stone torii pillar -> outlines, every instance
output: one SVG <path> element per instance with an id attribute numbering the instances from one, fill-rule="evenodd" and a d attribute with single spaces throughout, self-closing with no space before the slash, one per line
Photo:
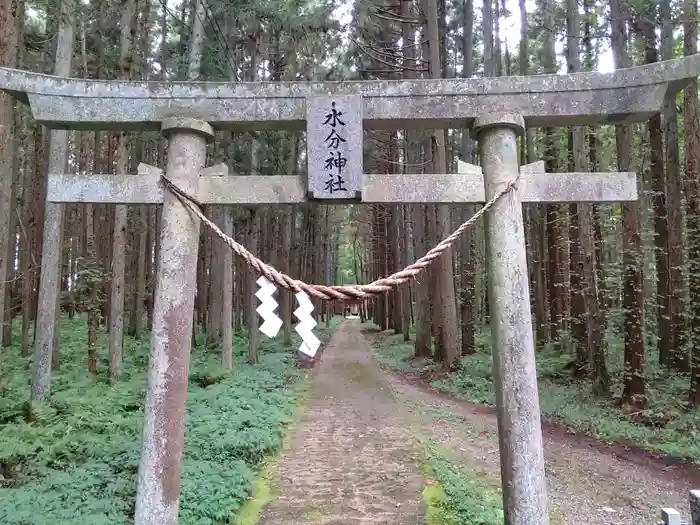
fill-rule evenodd
<path id="1" fill-rule="evenodd" d="M 200 222 L 175 195 L 169 193 L 163 196 L 162 223 L 154 298 L 153 325 L 151 336 L 147 394 L 145 402 L 142 450 L 139 468 L 135 516 L 135 524 L 176 524 L 178 520 L 181 472 L 184 447 L 184 423 L 188 381 L 194 301 L 196 290 L 196 272 L 200 227 Z M 213 138 L 214 132 L 210 125 L 202 121 L 188 118 L 169 118 L 162 123 L 162 132 L 168 139 L 167 178 L 186 192 L 196 191 L 198 176 L 204 167 L 207 141 Z"/>
<path id="2" fill-rule="evenodd" d="M 481 167 L 458 161 L 458 172 L 472 177 L 483 174 L 481 202 L 489 200 L 520 175 L 516 189 L 503 196 L 485 216 L 487 229 L 486 241 L 494 382 L 496 394 L 502 486 L 504 502 L 505 524 L 545 525 L 549 522 L 533 332 L 532 325 L 522 203 L 624 202 L 637 200 L 637 186 L 635 173 L 545 173 L 545 163 L 541 161 L 519 167 L 517 139 L 525 130 L 523 117 L 511 114 L 493 114 L 475 120 L 472 135 L 478 142 Z"/>
<path id="3" fill-rule="evenodd" d="M 522 208 L 518 192 L 513 191 L 503 196 L 486 216 L 487 231 L 486 240 L 491 334 L 493 345 L 493 370 L 496 397 L 504 515 L 506 524 L 545 524 L 549 521 L 534 343 L 530 304 L 529 279 Z M 486 199 L 490 199 L 518 175 L 519 169 L 517 138 L 525 129 L 523 117 L 505 114 L 477 119 L 474 125 L 483 171 Z"/>

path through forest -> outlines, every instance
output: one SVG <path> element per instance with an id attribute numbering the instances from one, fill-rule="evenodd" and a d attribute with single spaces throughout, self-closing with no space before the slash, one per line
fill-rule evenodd
<path id="1" fill-rule="evenodd" d="M 277 497 L 263 509 L 259 525 L 421 525 L 425 523 L 422 495 L 423 477 L 420 471 L 419 449 L 398 409 L 398 404 L 385 375 L 370 355 L 358 326 L 349 321 L 341 324 L 324 351 L 321 361 L 314 370 L 310 390 L 304 411 L 277 469 L 277 477 L 272 487 Z"/>
<path id="2" fill-rule="evenodd" d="M 686 469 L 641 464 L 609 452 L 602 451 L 587 444 L 591 440 L 581 439 L 575 435 L 552 434 L 545 432 L 543 436 L 549 501 L 553 525 L 577 525 L 581 523 L 605 523 L 611 525 L 652 525 L 659 522 L 661 507 L 674 507 L 685 517 L 689 516 L 688 491 L 694 488 L 685 473 Z M 454 463 L 478 473 L 482 483 L 500 488 L 500 472 L 496 416 L 441 395 L 399 376 L 391 376 L 389 380 L 401 400 L 420 420 L 422 433 L 448 450 Z"/>
<path id="3" fill-rule="evenodd" d="M 304 412 L 287 449 L 280 460 L 274 488 L 277 498 L 264 508 L 259 523 L 263 525 L 354 524 L 421 525 L 425 523 L 425 510 L 421 494 L 426 481 L 420 470 L 420 449 L 417 434 L 441 445 L 455 465 L 478 472 L 484 484 L 499 488 L 498 442 L 495 416 L 433 392 L 411 381 L 383 372 L 372 358 L 358 322 L 344 321 L 329 343 L 313 375 L 311 389 Z M 570 440 L 545 434 L 545 457 L 553 522 L 558 525 L 601 522 L 618 525 L 656 524 L 661 506 L 673 506 L 688 516 L 687 495 L 692 483 L 680 472 L 637 463 L 582 443 L 573 435 Z"/>

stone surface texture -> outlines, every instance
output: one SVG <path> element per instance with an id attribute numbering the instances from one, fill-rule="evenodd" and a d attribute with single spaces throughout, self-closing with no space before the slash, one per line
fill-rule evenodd
<path id="1" fill-rule="evenodd" d="M 657 113 L 669 91 L 676 92 L 700 74 L 700 56 L 695 55 L 608 73 L 589 73 L 461 79 L 348 82 L 275 82 L 253 83 L 175 82 L 124 82 L 70 79 L 4 68 L 0 70 L 0 88 L 29 103 L 37 121 L 53 128 L 158 130 L 162 121 L 169 117 L 190 117 L 209 122 L 217 129 L 302 129 L 306 127 L 307 98 L 317 96 L 362 95 L 362 111 L 365 128 L 400 129 L 434 127 L 471 127 L 474 119 L 482 116 L 486 110 L 523 115 L 528 126 L 555 126 L 642 121 Z"/>
<path id="2" fill-rule="evenodd" d="M 418 445 L 411 435 L 387 380 L 369 353 L 362 335 L 352 320 L 342 324 L 325 349 L 314 375 L 304 412 L 277 467 L 277 476 L 271 487 L 277 497 L 263 509 L 258 525 L 425 525 L 425 510 L 422 503 L 423 477 L 420 472 Z"/>
<path id="3" fill-rule="evenodd" d="M 681 516 L 680 512 L 675 509 L 671 508 L 661 508 L 661 520 L 664 525 L 681 525 L 682 523 Z"/>
<path id="4" fill-rule="evenodd" d="M 147 392 L 144 410 L 144 422 L 142 448 L 138 477 L 135 516 L 135 525 L 177 525 L 178 519 L 185 415 L 194 302 L 196 287 L 196 268 L 199 243 L 200 222 L 172 193 L 164 196 L 159 256 L 154 297 L 153 327 L 151 336 Z M 169 139 L 166 175 L 187 192 L 196 189 L 196 180 L 206 161 L 206 142 L 213 134 L 205 123 L 189 123 L 178 120 L 165 122 L 163 128 Z"/>
<path id="5" fill-rule="evenodd" d="M 692 525 L 700 525 L 700 488 L 695 490 L 691 490 L 689 494 L 689 503 L 691 514 L 691 521 Z"/>
<path id="6" fill-rule="evenodd" d="M 312 199 L 335 200 L 358 199 L 362 194 L 363 156 L 363 142 L 362 97 L 358 95 L 346 95 L 344 96 L 325 96 L 308 98 L 306 103 L 308 192 Z"/>
<path id="7" fill-rule="evenodd" d="M 382 175 L 369 173 L 363 176 L 362 203 L 374 204 L 429 203 L 441 204 L 478 203 L 486 202 L 483 175 L 460 171 L 465 163 L 459 162 L 459 174 Z M 565 203 L 570 202 L 611 202 L 634 201 L 638 198 L 636 173 L 544 173 L 544 166 L 538 173 L 527 165 L 521 167 L 521 177 L 518 191 L 521 202 Z M 100 174 L 51 174 L 48 181 L 47 200 L 59 202 L 98 202 L 122 204 L 158 204 L 163 202 L 163 190 L 159 174 L 143 174 L 138 177 Z M 222 176 L 201 176 L 198 181 L 195 196 L 199 202 L 216 205 L 264 205 L 309 202 L 302 179 L 294 175 L 266 176 L 238 176 L 234 179 Z M 325 204 L 333 204 L 334 200 L 326 200 Z M 534 168 L 542 163 L 533 163 Z M 346 201 L 340 200 L 335 202 L 341 204 Z"/>
<path id="8" fill-rule="evenodd" d="M 516 192 L 509 192 L 486 214 L 488 271 L 491 329 L 494 365 L 493 370 L 497 404 L 502 482 L 506 525 L 547 525 L 549 521 L 534 347 L 522 207 Z M 517 133 L 522 132 L 522 121 L 516 117 L 502 118 L 504 126 L 499 128 L 492 119 L 486 120 L 484 129 L 477 128 L 480 154 L 486 189 L 486 197 L 490 198 L 515 178 L 519 170 L 518 157 Z"/>
<path id="9" fill-rule="evenodd" d="M 31 400 L 45 403 L 49 399 L 51 384 L 51 366 L 52 354 L 57 343 L 56 320 L 59 311 L 60 293 L 59 295 L 60 266 L 64 233 L 64 203 L 47 202 L 45 206 L 43 231 L 41 264 L 35 332 L 34 353 L 32 365 Z M 54 170 L 65 169 L 68 150 L 68 132 L 55 130 L 50 133 L 49 142 L 49 169 Z"/>

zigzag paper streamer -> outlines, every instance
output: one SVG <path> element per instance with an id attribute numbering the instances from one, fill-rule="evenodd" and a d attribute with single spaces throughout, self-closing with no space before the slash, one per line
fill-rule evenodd
<path id="1" fill-rule="evenodd" d="M 301 336 L 302 340 L 299 351 L 311 357 L 314 357 L 321 343 L 312 330 L 317 324 L 311 315 L 314 309 L 313 304 L 306 293 L 302 291 L 295 294 L 299 307 L 293 312 L 299 321 L 294 330 Z"/>
<path id="2" fill-rule="evenodd" d="M 261 303 L 256 310 L 264 321 L 260 327 L 260 331 L 270 338 L 274 338 L 278 333 L 282 326 L 283 322 L 274 311 L 279 306 L 273 295 L 276 290 L 276 286 L 263 275 L 255 282 L 261 287 L 255 294 Z"/>

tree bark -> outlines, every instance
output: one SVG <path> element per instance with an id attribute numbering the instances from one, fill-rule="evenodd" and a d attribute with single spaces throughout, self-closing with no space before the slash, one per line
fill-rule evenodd
<path id="1" fill-rule="evenodd" d="M 4 332 L 5 310 L 10 289 L 9 284 L 13 269 L 15 241 L 15 233 L 11 228 L 12 223 L 14 176 L 14 135 L 16 131 L 14 104 L 9 93 L 1 92 L 0 97 L 0 162 L 0 336 Z M 14 68 L 16 64 L 17 50 L 18 45 L 16 20 L 17 0 L 1 0 L 0 5 L 0 66 Z"/>
<path id="2" fill-rule="evenodd" d="M 110 292 L 109 349 L 109 377 L 112 382 L 118 380 L 121 374 L 124 331 L 124 324 L 126 256 L 127 251 L 126 238 L 126 233 L 128 225 L 128 205 L 116 205 L 114 209 L 114 221 L 112 253 L 112 276 Z M 133 44 L 136 28 L 136 0 L 124 0 L 122 7 L 120 53 L 120 68 L 119 79 L 126 80 L 131 79 L 133 60 Z M 120 131 L 117 135 L 117 153 L 116 174 L 128 174 L 129 164 L 129 152 L 126 134 Z"/>
<path id="3" fill-rule="evenodd" d="M 697 277 L 700 273 L 700 124 L 698 120 L 698 86 L 695 79 L 684 89 L 684 140 L 686 188 L 688 264 L 689 284 L 689 314 L 690 320 L 688 338 L 692 351 L 689 402 L 691 406 L 700 406 L 700 281 Z M 697 54 L 697 20 L 698 12 L 696 0 L 684 0 L 684 56 Z"/>
<path id="4" fill-rule="evenodd" d="M 435 263 L 437 280 L 437 285 L 434 297 L 438 315 L 434 317 L 438 347 L 444 358 L 444 366 L 451 367 L 457 365 L 461 354 L 461 347 L 456 308 L 455 285 L 452 250 L 448 248 Z M 430 77 L 435 78 L 442 78 L 439 41 L 438 12 L 437 0 L 423 0 L 426 19 L 427 35 L 429 51 Z M 434 131 L 432 139 L 433 155 L 432 169 L 434 173 L 446 173 L 446 166 L 445 133 L 443 129 Z M 436 242 L 448 236 L 451 232 L 450 209 L 448 205 L 438 205 L 433 213 L 435 213 L 435 229 L 431 241 Z"/>
<path id="5" fill-rule="evenodd" d="M 641 407 L 646 404 L 644 370 L 644 345 L 641 310 L 643 298 L 642 249 L 640 234 L 638 203 L 622 203 L 623 267 L 623 293 L 625 344 L 624 351 L 625 372 L 623 381 L 624 385 L 622 396 L 623 401 L 633 407 Z M 616 69 L 628 67 L 630 63 L 627 47 L 626 23 L 629 17 L 625 0 L 611 0 L 612 48 Z M 630 125 L 615 125 L 618 167 L 619 171 L 632 171 L 632 131 Z"/>

